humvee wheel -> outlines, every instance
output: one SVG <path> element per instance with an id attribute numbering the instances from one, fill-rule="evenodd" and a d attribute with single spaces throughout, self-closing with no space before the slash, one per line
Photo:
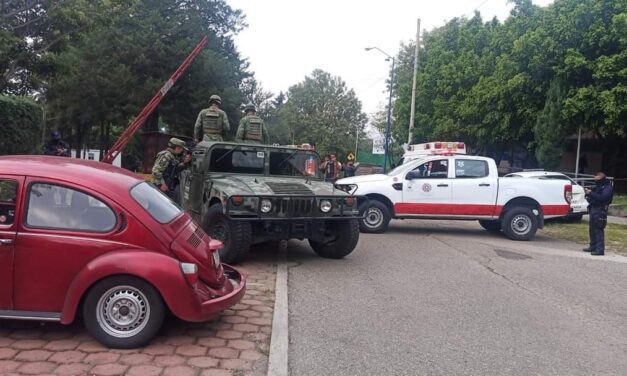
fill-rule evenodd
<path id="1" fill-rule="evenodd" d="M 310 247 L 320 256 L 325 258 L 340 259 L 351 253 L 355 248 L 359 239 L 359 224 L 357 219 L 352 219 L 348 220 L 344 220 L 326 221 L 325 239 L 309 239 Z"/>
<path id="2" fill-rule="evenodd" d="M 223 212 L 223 206 L 220 204 L 213 204 L 207 211 L 203 220 L 203 228 L 211 238 L 219 240 L 224 244 L 224 248 L 219 251 L 222 262 L 229 264 L 234 264 L 239 262 L 249 250 L 251 244 L 252 230 L 249 222 L 243 221 L 233 221 L 228 219 Z"/>

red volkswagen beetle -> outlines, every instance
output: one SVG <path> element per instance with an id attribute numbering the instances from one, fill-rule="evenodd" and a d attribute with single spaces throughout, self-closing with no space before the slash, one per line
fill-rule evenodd
<path id="1" fill-rule="evenodd" d="M 223 244 L 209 238 L 191 217 L 153 186 L 128 171 L 105 164 L 60 157 L 30 156 L 2 156 L 0 160 L 0 318 L 54 321 L 69 325 L 81 311 L 86 328 L 98 340 L 109 347 L 130 348 L 144 345 L 158 332 L 167 311 L 186 321 L 205 321 L 239 301 L 245 293 L 245 277 L 235 269 L 220 263 L 218 251 Z"/>

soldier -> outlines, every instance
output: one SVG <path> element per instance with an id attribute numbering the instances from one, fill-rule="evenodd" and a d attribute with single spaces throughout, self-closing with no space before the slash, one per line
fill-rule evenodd
<path id="1" fill-rule="evenodd" d="M 221 98 L 217 95 L 211 95 L 209 102 L 209 108 L 202 110 L 199 114 L 196 121 L 194 129 L 194 139 L 199 142 L 202 141 L 223 141 L 230 129 L 228 118 L 225 112 L 218 107 L 221 105 Z"/>
<path id="2" fill-rule="evenodd" d="M 594 175 L 595 186 L 592 188 L 585 188 L 585 192 L 586 198 L 589 203 L 589 224 L 590 246 L 583 251 L 591 252 L 591 255 L 600 256 L 604 255 L 604 229 L 607 224 L 608 207 L 612 201 L 613 195 L 613 188 L 603 172 L 599 172 Z"/>
<path id="3" fill-rule="evenodd" d="M 191 159 L 189 155 L 185 155 L 182 159 L 183 152 L 187 150 L 185 142 L 177 138 L 171 138 L 168 143 L 168 148 L 158 153 L 155 159 L 155 163 L 152 170 L 153 182 L 162 192 L 166 193 L 169 197 L 174 198 L 174 191 L 178 183 L 177 174 L 181 169 L 185 168 Z"/>
<path id="4" fill-rule="evenodd" d="M 235 139 L 236 142 L 243 142 L 256 144 L 269 142 L 269 135 L 262 119 L 256 115 L 256 108 L 251 102 L 244 108 L 245 116 L 241 119 Z"/>
<path id="5" fill-rule="evenodd" d="M 51 139 L 44 146 L 44 154 L 47 155 L 59 156 L 70 157 L 69 146 L 61 137 L 61 133 L 57 130 L 51 132 Z"/>

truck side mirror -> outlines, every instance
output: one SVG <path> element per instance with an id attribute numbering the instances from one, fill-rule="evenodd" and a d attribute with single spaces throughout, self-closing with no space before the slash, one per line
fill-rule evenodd
<path id="1" fill-rule="evenodd" d="M 422 177 L 421 173 L 422 172 L 418 170 L 415 170 L 408 172 L 405 177 L 405 180 L 412 180 L 417 179 Z"/>

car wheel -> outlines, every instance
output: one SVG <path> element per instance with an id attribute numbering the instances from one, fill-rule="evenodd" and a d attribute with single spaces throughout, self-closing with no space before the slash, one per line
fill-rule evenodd
<path id="1" fill-rule="evenodd" d="M 479 220 L 479 224 L 486 230 L 490 231 L 491 232 L 500 232 L 501 230 L 501 224 L 499 221 L 491 220 Z"/>
<path id="2" fill-rule="evenodd" d="M 379 201 L 375 200 L 368 200 L 360 205 L 359 212 L 362 219 L 359 219 L 359 228 L 361 232 L 368 233 L 381 233 L 386 231 L 391 218 L 390 211 L 386 205 Z"/>
<path id="3" fill-rule="evenodd" d="M 508 238 L 513 240 L 526 241 L 532 239 L 538 228 L 538 220 L 531 209 L 523 207 L 517 207 L 509 210 L 505 213 L 502 219 L 502 227 L 503 231 Z"/>
<path id="4" fill-rule="evenodd" d="M 219 251 L 221 260 L 225 263 L 230 264 L 234 264 L 242 260 L 244 256 L 250 249 L 252 235 L 252 231 L 250 223 L 245 221 L 233 221 L 228 219 L 223 212 L 223 208 L 221 204 L 213 204 L 206 212 L 203 223 L 205 230 L 210 237 L 219 240 L 224 244 L 224 248 Z"/>
<path id="5" fill-rule="evenodd" d="M 352 219 L 348 220 L 326 221 L 325 235 L 323 239 L 309 239 L 310 246 L 320 257 L 335 259 L 340 259 L 351 253 L 357 245 L 359 238 L 359 224 L 357 220 Z"/>
<path id="6" fill-rule="evenodd" d="M 101 343 L 107 347 L 128 349 L 146 345 L 154 336 L 162 326 L 165 313 L 165 308 L 162 298 L 153 286 L 141 279 L 129 276 L 114 276 L 101 281 L 92 287 L 86 297 L 83 306 L 83 318 L 85 326 L 89 333 Z"/>

